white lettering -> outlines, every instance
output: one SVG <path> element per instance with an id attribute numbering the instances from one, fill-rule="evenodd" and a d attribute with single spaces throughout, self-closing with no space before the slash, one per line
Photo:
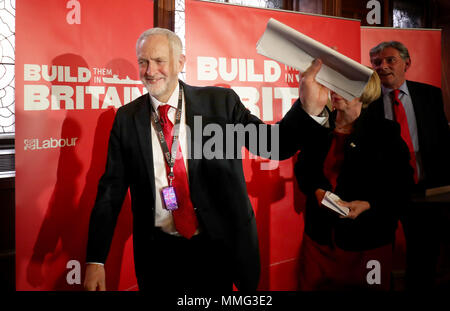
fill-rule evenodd
<path id="1" fill-rule="evenodd" d="M 77 82 L 77 78 L 76 77 L 72 77 L 71 75 L 70 68 L 69 66 L 65 66 L 64 68 L 65 76 L 65 82 Z"/>
<path id="2" fill-rule="evenodd" d="M 206 308 L 207 310 L 210 305 L 212 298 L 208 298 L 196 297 L 193 298 L 186 295 L 185 294 L 183 298 L 179 297 L 177 300 L 177 305 L 180 306 L 204 306 L 205 310 Z"/>
<path id="3" fill-rule="evenodd" d="M 52 65 L 49 69 L 49 65 L 42 65 L 42 70 L 41 69 L 41 66 L 34 64 L 24 64 L 24 81 L 38 81 L 42 78 L 44 80 L 48 82 L 52 82 L 56 80 L 59 82 L 68 82 L 72 83 L 76 82 L 83 83 L 89 82 L 91 78 L 91 73 L 88 68 L 84 67 L 78 67 L 77 76 L 71 76 L 71 70 L 70 66 L 60 66 Z M 41 77 L 41 71 L 43 72 Z"/>
<path id="4" fill-rule="evenodd" d="M 24 81 L 38 81 L 41 79 L 40 72 L 40 67 L 39 65 L 29 64 L 24 64 Z"/>
<path id="5" fill-rule="evenodd" d="M 67 273 L 66 278 L 66 280 L 69 285 L 80 284 L 81 284 L 81 266 L 79 261 L 75 260 L 71 260 L 67 263 L 66 268 L 68 269 L 72 269 Z"/>
<path id="6" fill-rule="evenodd" d="M 238 60 L 239 66 L 239 81 L 243 81 L 242 82 L 246 81 L 246 60 L 244 59 L 240 59 Z"/>
<path id="7" fill-rule="evenodd" d="M 78 137 L 73 137 L 71 138 L 51 138 L 43 140 L 41 144 L 39 139 L 25 139 L 24 141 L 25 147 L 24 145 L 24 150 L 35 150 L 46 149 L 53 148 L 51 149 L 67 147 L 72 147 L 76 146 L 76 144 Z"/>
<path id="8" fill-rule="evenodd" d="M 107 107 L 112 106 L 116 108 L 119 108 L 121 105 L 120 99 L 117 91 L 116 88 L 110 87 L 107 90 L 105 97 L 103 101 L 102 109 L 109 108 Z"/>
<path id="9" fill-rule="evenodd" d="M 288 112 L 292 105 L 292 100 L 298 98 L 299 94 L 297 88 L 282 87 L 278 87 L 274 89 L 274 97 L 278 99 L 282 98 L 282 116 L 283 116 Z"/>
<path id="10" fill-rule="evenodd" d="M 374 24 L 381 24 L 381 9 L 380 2 L 376 0 L 371 0 L 367 2 L 366 8 L 371 9 L 373 10 L 369 11 L 366 17 L 366 19 L 367 23 L 371 25 Z"/>
<path id="11" fill-rule="evenodd" d="M 243 82 L 275 82 L 279 80 L 281 76 L 281 67 L 277 62 L 270 60 L 264 60 L 264 73 L 257 73 L 255 70 L 255 59 L 243 59 L 233 58 L 229 59 L 222 57 L 217 58 L 204 56 L 197 56 L 197 80 L 212 81 L 220 78 L 228 82 L 237 80 Z"/>
<path id="12" fill-rule="evenodd" d="M 70 110 L 74 109 L 74 102 L 72 98 L 71 97 L 73 96 L 74 92 L 73 88 L 69 86 L 59 85 L 53 85 L 51 88 L 51 109 L 53 110 L 57 110 L 61 109 L 60 103 L 61 101 L 65 101 L 65 109 Z"/>
<path id="13" fill-rule="evenodd" d="M 254 71 L 254 60 L 252 59 L 248 59 L 247 62 L 248 77 L 248 81 L 255 82 L 262 82 L 263 80 L 263 75 L 261 74 L 255 74 Z"/>
<path id="14" fill-rule="evenodd" d="M 227 69 L 226 58 L 219 58 L 219 73 L 223 80 L 228 81 L 233 81 L 236 77 L 238 72 L 237 59 L 232 57 L 231 62 L 231 71 L 227 73 Z"/>
<path id="15" fill-rule="evenodd" d="M 67 23 L 71 25 L 76 24 L 81 24 L 81 6 L 78 0 L 69 0 L 66 5 L 67 10 L 68 9 L 73 9 L 67 13 L 66 19 Z"/>
<path id="16" fill-rule="evenodd" d="M 265 77 L 264 81 L 267 82 L 274 82 L 278 81 L 281 75 L 281 69 L 278 63 L 274 61 L 270 60 L 265 60 L 264 63 L 264 77 Z"/>
<path id="17" fill-rule="evenodd" d="M 197 74 L 198 80 L 203 80 L 207 81 L 216 80 L 218 76 L 217 69 L 217 60 L 213 57 L 206 57 L 198 56 L 197 61 Z"/>
<path id="18" fill-rule="evenodd" d="M 371 285 L 376 284 L 381 284 L 381 266 L 379 261 L 377 260 L 371 260 L 367 262 L 366 267 L 368 269 L 373 269 L 368 272 L 366 279 L 367 283 Z"/>
<path id="19" fill-rule="evenodd" d="M 205 126 L 203 136 L 213 136 L 206 141 L 203 147 L 203 154 L 205 158 L 209 160 L 212 159 L 223 159 L 223 132 L 221 127 L 217 124 L 212 123 Z M 211 134 L 214 133 L 214 135 Z"/>
<path id="20" fill-rule="evenodd" d="M 49 88 L 43 85 L 24 85 L 24 111 L 33 110 L 45 110 L 49 108 L 50 103 L 47 98 L 49 94 Z"/>
<path id="21" fill-rule="evenodd" d="M 57 75 L 57 66 L 51 66 L 51 74 L 49 74 L 48 65 L 42 65 L 42 78 L 46 81 L 50 82 L 55 80 Z"/>
<path id="22" fill-rule="evenodd" d="M 88 82 L 91 78 L 91 73 L 88 68 L 82 67 L 78 67 L 78 82 L 80 83 L 84 83 Z"/>
<path id="23" fill-rule="evenodd" d="M 60 82 L 64 82 L 64 66 L 57 66 L 58 71 L 57 78 L 58 78 L 57 81 Z"/>
<path id="24" fill-rule="evenodd" d="M 99 101 L 100 94 L 104 94 L 105 92 L 105 87 L 101 86 L 86 86 L 86 91 L 85 89 L 86 94 L 90 94 L 92 95 L 91 104 L 91 108 L 94 109 L 99 109 Z"/>
<path id="25" fill-rule="evenodd" d="M 131 100 L 134 100 L 143 95 L 143 94 L 148 92 L 146 88 L 143 88 L 143 89 L 142 93 L 138 87 L 132 87 L 131 90 Z M 128 102 L 123 102 L 126 103 Z"/>
<path id="26" fill-rule="evenodd" d="M 76 86 L 76 109 L 80 109 L 78 110 L 84 109 L 84 87 L 82 86 Z"/>

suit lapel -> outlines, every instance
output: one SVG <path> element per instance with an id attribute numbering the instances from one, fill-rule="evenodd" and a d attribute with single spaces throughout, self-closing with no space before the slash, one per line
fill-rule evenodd
<path id="1" fill-rule="evenodd" d="M 142 156 L 143 156 L 150 182 L 153 197 L 155 197 L 155 190 L 154 169 L 153 156 L 151 135 L 150 122 L 150 98 L 148 92 L 144 97 L 134 117 L 135 119 L 138 138 Z"/>

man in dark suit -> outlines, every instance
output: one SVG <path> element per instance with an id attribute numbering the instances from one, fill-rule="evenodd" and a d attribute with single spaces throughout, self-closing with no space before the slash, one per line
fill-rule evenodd
<path id="1" fill-rule="evenodd" d="M 411 165 L 414 169 L 416 182 L 415 196 L 423 196 L 426 189 L 450 184 L 450 135 L 448 122 L 444 112 L 442 94 L 439 88 L 425 84 L 406 80 L 405 75 L 411 64 L 411 60 L 408 50 L 402 43 L 394 41 L 380 43 L 370 50 L 370 58 L 373 69 L 377 71 L 382 83 L 382 96 L 368 107 L 375 113 L 396 120 L 402 113 L 406 118 L 402 132 L 402 136 L 410 149 Z M 431 285 L 434 277 L 437 255 L 437 237 L 433 234 L 434 226 L 433 212 L 424 212 L 413 207 L 406 207 L 403 222 L 407 244 L 407 288 L 417 288 Z M 398 121 L 402 125 L 402 121 Z"/>
<path id="2" fill-rule="evenodd" d="M 89 229 L 85 286 L 87 290 L 105 289 L 105 264 L 119 211 L 129 188 L 132 200 L 135 270 L 140 290 L 164 291 L 195 290 L 231 290 L 233 282 L 240 290 L 255 290 L 258 284 L 260 268 L 258 240 L 254 213 L 247 194 L 240 153 L 242 144 L 255 154 L 269 149 L 271 158 L 282 159 L 293 155 L 309 137 L 305 133 L 320 128 L 319 124 L 308 115 L 320 113 L 327 101 L 321 101 L 321 105 L 309 105 L 307 89 L 303 93 L 304 108 L 298 100 L 283 119 L 275 126 L 265 125 L 244 107 L 236 93 L 229 89 L 213 87 L 193 87 L 177 80 L 185 62 L 180 39 L 172 32 L 166 29 L 154 28 L 143 33 L 137 42 L 136 49 L 141 79 L 149 93 L 118 109 L 110 136 L 105 173 L 99 181 L 97 197 L 91 216 Z M 227 136 L 230 125 L 238 130 Z M 224 136 L 213 136 L 220 131 Z M 319 71 L 317 61 L 313 67 Z M 252 128 L 257 135 L 252 137 Z M 267 139 L 261 139 L 265 132 Z M 176 199 L 172 196 L 175 188 Z"/>

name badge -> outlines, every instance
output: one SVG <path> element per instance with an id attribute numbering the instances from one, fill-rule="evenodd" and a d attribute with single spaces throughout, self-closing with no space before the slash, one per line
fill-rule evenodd
<path id="1" fill-rule="evenodd" d="M 162 196 L 165 206 L 166 209 L 170 211 L 172 211 L 178 209 L 177 199 L 176 196 L 174 187 L 170 186 L 166 187 L 164 187 L 161 191 Z"/>

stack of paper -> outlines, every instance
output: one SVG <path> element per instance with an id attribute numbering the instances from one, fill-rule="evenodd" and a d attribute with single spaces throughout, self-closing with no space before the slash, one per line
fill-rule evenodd
<path id="1" fill-rule="evenodd" d="M 321 203 L 325 206 L 336 212 L 340 214 L 340 215 L 347 216 L 350 210 L 346 207 L 339 204 L 337 203 L 340 199 L 337 195 L 331 192 L 327 191 Z"/>
<path id="2" fill-rule="evenodd" d="M 348 100 L 351 100 L 356 97 L 360 97 L 373 71 L 348 57 L 317 41 L 278 21 L 272 18 L 268 22 L 265 31 L 257 43 L 257 51 L 258 53 L 304 72 L 311 64 L 315 58 L 319 58 L 324 62 L 315 80 Z"/>

